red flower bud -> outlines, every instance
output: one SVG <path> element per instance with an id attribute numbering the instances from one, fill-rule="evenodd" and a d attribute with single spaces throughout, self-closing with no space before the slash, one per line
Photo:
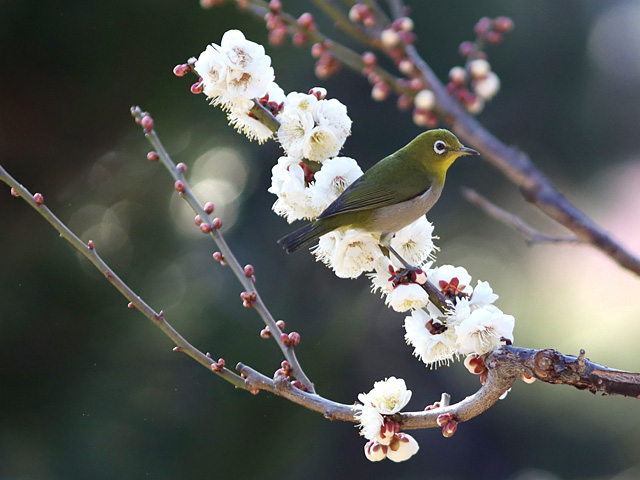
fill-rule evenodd
<path id="1" fill-rule="evenodd" d="M 157 152 L 153 151 L 152 151 L 147 154 L 147 159 L 151 161 L 158 161 L 159 159 L 159 155 Z"/>
<path id="2" fill-rule="evenodd" d="M 152 117 L 148 115 L 145 115 L 141 120 L 141 124 L 144 130 L 148 131 L 152 131 L 154 128 L 154 123 Z"/>
<path id="3" fill-rule="evenodd" d="M 207 202 L 204 206 L 204 211 L 208 214 L 209 214 L 213 213 L 214 209 L 214 204 L 211 202 Z"/>
<path id="4" fill-rule="evenodd" d="M 33 195 L 34 201 L 35 199 L 36 204 L 40 206 L 43 205 L 44 201 L 43 195 L 41 193 L 37 193 Z"/>

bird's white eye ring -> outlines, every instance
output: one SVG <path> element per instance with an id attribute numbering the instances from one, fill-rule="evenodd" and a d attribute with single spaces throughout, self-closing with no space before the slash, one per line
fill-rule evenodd
<path id="1" fill-rule="evenodd" d="M 435 153 L 439 154 L 439 155 L 444 153 L 446 151 L 446 147 L 447 147 L 445 142 L 441 140 L 439 140 L 434 143 L 434 149 Z"/>

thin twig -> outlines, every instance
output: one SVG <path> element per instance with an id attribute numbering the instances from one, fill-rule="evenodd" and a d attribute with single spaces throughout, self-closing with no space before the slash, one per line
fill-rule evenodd
<path id="1" fill-rule="evenodd" d="M 280 337 L 280 330 L 275 320 L 263 302 L 253 281 L 245 272 L 227 244 L 220 231 L 213 227 L 209 233 L 217 245 L 224 258 L 234 274 L 248 293 L 255 293 L 256 297 L 253 306 L 259 314 L 272 333 L 272 336 L 282 351 L 286 359 L 290 363 L 293 375 L 311 392 L 315 391 L 314 386 L 302 369 L 296 356 L 293 345 L 285 345 Z M 185 190 L 179 193 L 205 224 L 212 225 L 212 220 L 193 193 L 182 172 L 178 169 L 161 142 L 154 129 L 145 131 L 145 136 L 157 152 L 162 163 L 176 181 L 182 182 Z M 143 111 L 138 107 L 131 107 L 132 114 L 138 119 L 142 119 Z"/>
<path id="2" fill-rule="evenodd" d="M 23 186 L 6 172 L 0 164 L 0 179 L 18 192 L 20 197 L 32 207 L 49 223 L 59 232 L 61 238 L 65 239 L 74 248 L 90 261 L 130 303 L 130 307 L 134 307 L 138 310 L 173 341 L 179 350 L 197 361 L 211 371 L 214 364 L 214 360 L 197 349 L 179 334 L 166 320 L 162 311 L 156 312 L 143 300 L 122 280 L 116 274 L 102 259 L 97 252 L 92 241 L 87 244 L 83 242 L 56 217 L 45 204 L 36 202 L 33 195 Z M 238 388 L 246 389 L 244 380 L 232 371 L 226 368 L 213 371 Z"/>
<path id="3" fill-rule="evenodd" d="M 466 187 L 462 187 L 461 191 L 464 197 L 470 202 L 478 206 L 489 216 L 511 227 L 523 235 L 528 245 L 532 245 L 540 243 L 582 243 L 575 236 L 567 237 L 555 237 L 549 236 L 538 231 L 524 222 L 521 218 L 499 207 L 491 202 L 486 198 L 479 194 L 473 189 Z"/>

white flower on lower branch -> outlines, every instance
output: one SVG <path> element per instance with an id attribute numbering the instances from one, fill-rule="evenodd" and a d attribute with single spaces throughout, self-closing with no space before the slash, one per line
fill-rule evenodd
<path id="1" fill-rule="evenodd" d="M 419 447 L 416 441 L 409 435 L 399 432 L 400 426 L 392 420 L 391 416 L 399 412 L 409 401 L 411 397 L 411 391 L 407 389 L 404 380 L 392 377 L 383 381 L 376 382 L 371 392 L 359 394 L 358 399 L 364 404 L 353 407 L 358 411 L 355 416 L 360 424 L 361 434 L 370 441 L 364 447 L 365 457 L 371 461 L 378 461 L 388 458 L 395 462 L 407 460 L 418 451 Z"/>

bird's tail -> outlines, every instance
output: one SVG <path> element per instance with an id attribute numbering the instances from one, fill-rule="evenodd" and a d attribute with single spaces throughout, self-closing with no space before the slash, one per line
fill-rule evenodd
<path id="1" fill-rule="evenodd" d="M 321 236 L 334 229 L 324 223 L 312 222 L 284 237 L 278 240 L 279 244 L 283 245 L 287 253 L 291 253 L 302 247 L 311 245 Z"/>

